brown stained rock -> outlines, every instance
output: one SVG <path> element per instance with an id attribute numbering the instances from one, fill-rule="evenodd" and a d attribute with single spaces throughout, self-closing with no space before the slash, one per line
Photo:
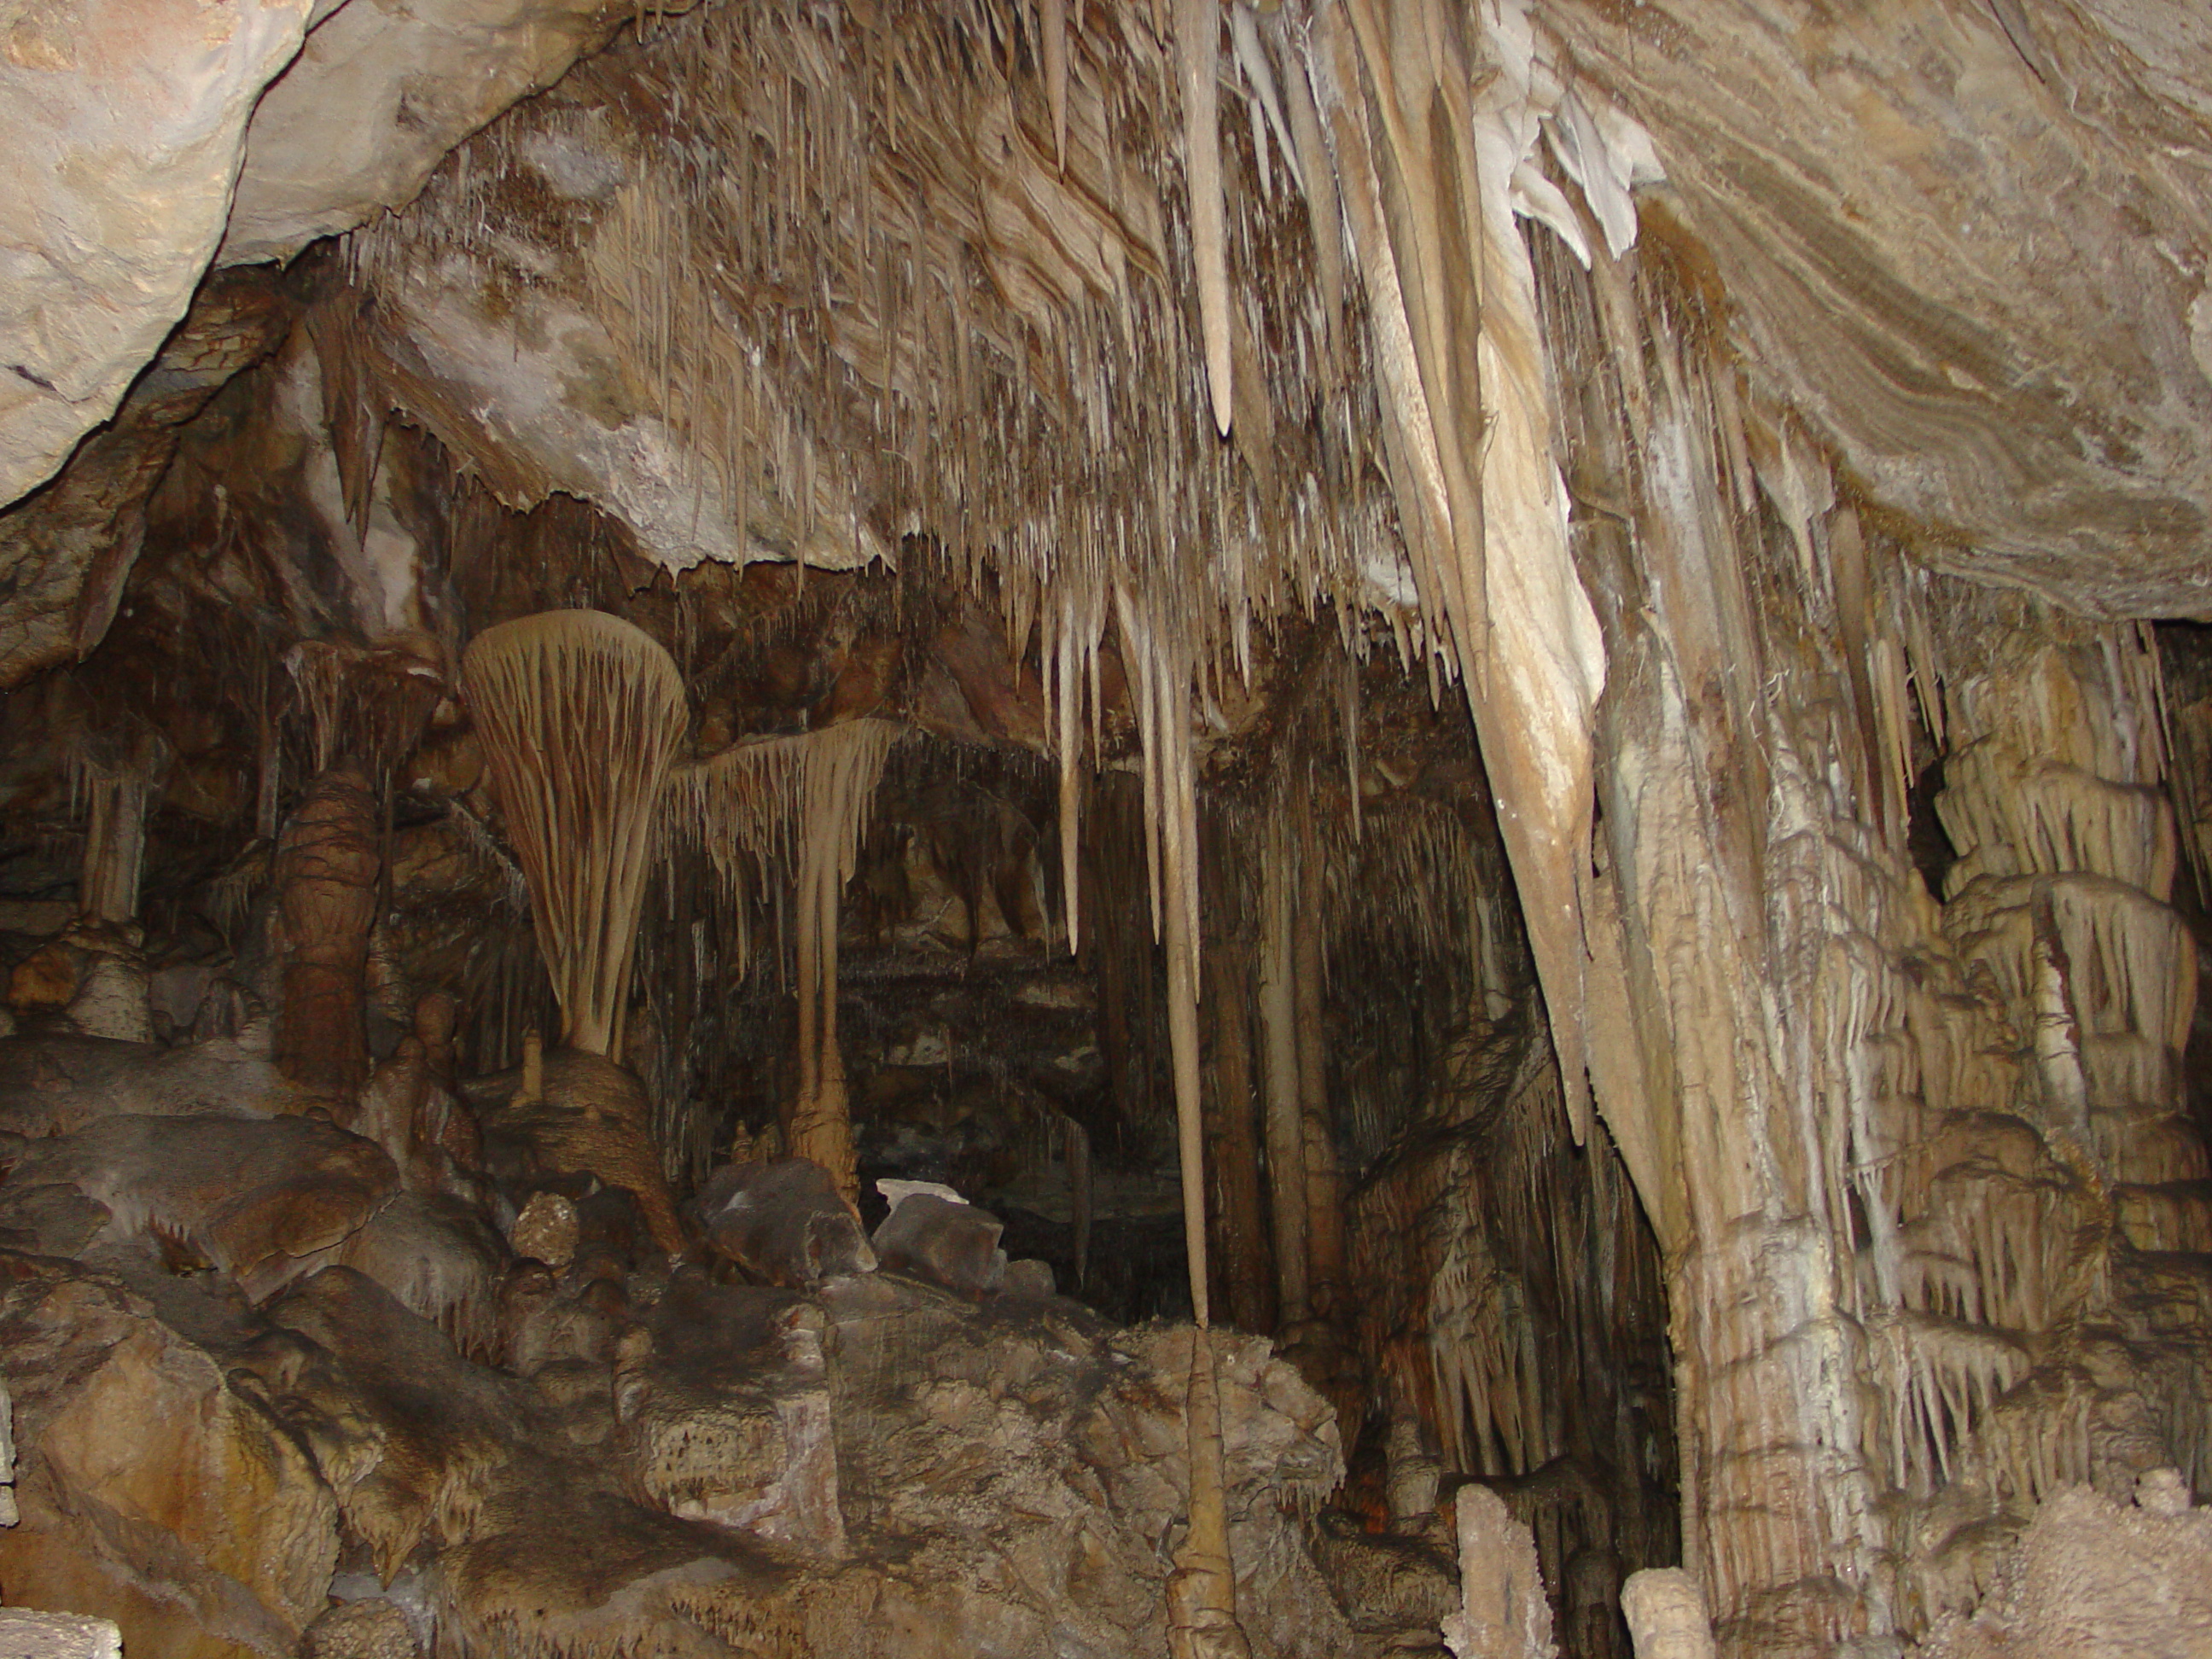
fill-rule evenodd
<path id="1" fill-rule="evenodd" d="M 104 1118 L 120 1115 L 180 1115 L 197 1113 L 262 1117 L 294 1109 L 296 1097 L 265 1058 L 226 1039 L 170 1049 L 92 1037 L 58 1036 L 21 1039 L 0 1046 L 0 1128 L 35 1138 L 68 1134 Z"/>
<path id="2" fill-rule="evenodd" d="M 290 314 L 290 305 L 261 274 L 240 274 L 202 283 L 190 313 L 157 358 L 147 364 L 153 341 L 130 363 L 129 374 L 148 368 L 110 422 L 84 439 L 62 475 L 17 501 L 21 488 L 0 485 L 0 501 L 14 501 L 0 513 L 0 579 L 9 584 L 10 601 L 0 623 L 0 684 L 15 684 L 42 669 L 83 657 L 106 636 L 145 538 L 147 503 L 176 448 L 179 431 L 230 377 L 271 349 Z M 0 458 L 6 455 L 9 393 L 0 388 Z M 117 316 L 131 317 L 147 296 L 133 295 Z M 155 341 L 175 317 L 173 311 L 155 331 Z M 12 374 L 15 391 L 30 391 Z"/>
<path id="3" fill-rule="evenodd" d="M 64 1008 L 76 996 L 79 981 L 80 954 L 65 943 L 56 939 L 30 954 L 10 971 L 6 1001 L 18 1014 L 44 1012 Z"/>
<path id="4" fill-rule="evenodd" d="M 323 1121 L 299 1116 L 259 1120 L 200 1116 L 160 1118 L 125 1116 L 100 1121 L 74 1134 L 27 1146 L 13 1177 L 26 1186 L 64 1183 L 112 1212 L 110 1236 L 150 1235 L 173 1243 L 234 1275 L 250 1295 L 263 1296 L 320 1264 L 397 1193 L 397 1172 L 382 1149 Z"/>
<path id="5" fill-rule="evenodd" d="M 901 1197 L 872 1237 L 878 1262 L 885 1270 L 906 1273 L 963 1296 L 980 1297 L 1000 1288 L 1008 1267 L 1005 1253 L 998 1248 L 1003 1224 L 995 1217 L 971 1205 L 926 1192 L 914 1192 Z"/>
<path id="6" fill-rule="evenodd" d="M 460 1351 L 472 1358 L 488 1359 L 497 1347 L 499 1294 L 510 1256 L 498 1234 L 475 1207 L 443 1194 L 404 1192 L 343 1243 L 337 1260 L 369 1277 L 413 1313 L 437 1326 Z"/>
<path id="7" fill-rule="evenodd" d="M 125 1652 L 165 1659 L 238 1659 L 250 1652 L 290 1659 L 303 1627 L 321 1608 L 338 1549 L 337 1505 L 305 1449 L 255 1404 L 226 1385 L 222 1364 L 159 1322 L 141 1299 L 65 1264 L 7 1257 L 0 1328 L 16 1401 L 22 1525 L 0 1534 L 0 1565 L 11 1601 L 68 1607 L 113 1619 L 124 1630 Z"/>
<path id="8" fill-rule="evenodd" d="M 362 1015 L 369 937 L 374 917 L 380 854 L 377 802 L 364 776 L 347 766 L 325 773 L 312 783 L 280 839 L 273 878 L 283 959 L 283 988 L 274 1058 L 285 1076 L 307 1086 L 349 1092 L 368 1078 L 369 1066 Z"/>
<path id="9" fill-rule="evenodd" d="M 846 1552 L 821 1309 L 787 1292 L 754 1287 L 723 1287 L 689 1274 L 674 1279 L 652 1314 L 647 1342 L 617 1364 L 615 1392 L 623 1449 L 641 1489 L 674 1515 L 782 1541 L 832 1559 Z"/>
<path id="10" fill-rule="evenodd" d="M 481 1115 L 487 1169 L 497 1177 L 519 1183 L 566 1175 L 588 1174 L 607 1187 L 621 1188 L 634 1196 L 658 1249 L 674 1255 L 687 1242 L 650 1129 L 651 1107 L 635 1076 L 603 1056 L 562 1049 L 543 1058 L 543 1100 L 514 1099 L 485 1107 Z"/>
<path id="11" fill-rule="evenodd" d="M 277 1329 L 255 1344 L 243 1359 L 274 1412 L 309 1446 L 336 1488 L 349 1534 L 367 1544 L 380 1575 L 388 1580 L 419 1546 L 441 1547 L 470 1535 L 505 1463 L 516 1455 L 523 1418 L 514 1382 L 464 1361 L 444 1335 L 361 1273 L 333 1267 L 295 1285 L 268 1310 Z"/>

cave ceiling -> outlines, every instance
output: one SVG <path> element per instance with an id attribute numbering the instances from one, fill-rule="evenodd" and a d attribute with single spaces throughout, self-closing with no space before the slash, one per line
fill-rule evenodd
<path id="1" fill-rule="evenodd" d="M 419 427 L 512 507 L 568 495 L 595 504 L 641 559 L 672 569 L 767 558 L 845 569 L 894 559 L 918 535 L 1000 573 L 1010 638 L 1048 604 L 1110 605 L 1102 571 L 1175 541 L 1176 580 L 1211 592 L 1205 647 L 1249 665 L 1249 620 L 1329 604 L 1371 617 L 1416 654 L 1445 619 L 1401 547 L 1409 462 L 1377 434 L 1395 338 L 1373 323 L 1331 86 L 1350 62 L 1379 114 L 1376 41 L 1419 40 L 1433 13 L 1419 4 L 1230 9 L 1195 81 L 1172 6 L 702 7 L 684 15 L 494 0 L 414 6 L 160 7 L 127 29 L 93 3 L 13 7 L 0 70 L 10 159 L 0 419 L 1 674 L 12 683 L 96 646 L 147 536 L 148 507 L 180 434 L 230 373 L 270 361 L 267 425 L 295 428 L 301 499 L 354 592 L 313 624 L 368 638 L 423 620 L 404 592 L 410 537 L 376 482 L 386 425 Z M 2209 23 L 2186 4 L 1749 4 L 1667 2 L 1485 7 L 1467 30 L 1488 111 L 1514 133 L 1513 206 L 1601 260 L 1641 228 L 1737 362 L 1753 427 L 1809 436 L 1919 562 L 2113 616 L 2205 616 L 2212 479 Z M 1216 146 L 1190 143 L 1200 82 L 1217 104 Z"/>

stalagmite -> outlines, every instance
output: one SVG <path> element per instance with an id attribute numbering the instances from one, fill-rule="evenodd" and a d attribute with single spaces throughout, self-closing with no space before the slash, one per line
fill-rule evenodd
<path id="1" fill-rule="evenodd" d="M 309 787 L 280 840 L 272 879 L 282 962 L 282 995 L 274 1056 L 284 1075 L 316 1089 L 349 1091 L 363 1083 L 370 1073 L 362 1014 L 364 978 L 381 866 L 376 803 L 365 777 L 349 766 L 320 775 Z"/>
<path id="2" fill-rule="evenodd" d="M 1461 1572 L 1461 1611 L 1445 1622 L 1443 1634 L 1455 1659 L 1556 1659 L 1549 1607 L 1539 1571 L 1534 1539 L 1528 1528 L 1514 1519 L 1499 1497 L 1485 1486 L 1462 1486 L 1455 1499 L 1456 1539 Z"/>
<path id="3" fill-rule="evenodd" d="M 681 679 L 665 652 L 641 631 L 614 617 L 590 611 L 558 611 L 502 623 L 477 636 L 464 657 L 463 678 L 511 839 L 531 885 L 536 934 L 562 1012 L 562 1046 L 617 1056 L 624 1024 L 638 919 L 660 787 L 687 716 Z"/>
<path id="4" fill-rule="evenodd" d="M 1194 1326 L 1185 1415 L 1191 1481 L 1188 1527 L 1170 1583 L 1169 1638 L 1174 1659 L 1240 1659 L 1250 1650 L 1237 1612 L 1235 1570 L 1229 1553 L 1218 1395 L 1211 1346 L 1198 1000 L 1200 963 L 1198 830 L 1190 696 L 1194 668 L 1175 617 L 1160 616 L 1117 588 L 1116 615 L 1138 684 L 1147 802 L 1155 828 L 1149 840 L 1158 876 L 1156 909 L 1167 967 L 1166 998 L 1176 1103 L 1184 1240 Z"/>
<path id="5" fill-rule="evenodd" d="M 151 781 L 143 765 L 126 765 L 112 772 L 88 771 L 81 786 L 88 800 L 79 891 L 79 909 L 87 918 L 106 922 L 129 921 L 137 915 L 144 850 L 145 820 Z"/>
<path id="6" fill-rule="evenodd" d="M 1621 1590 L 1621 1607 L 1632 1635 L 1635 1659 L 1714 1659 L 1715 1647 L 1703 1597 L 1691 1576 L 1676 1568 L 1647 1569 L 1630 1576 Z"/>

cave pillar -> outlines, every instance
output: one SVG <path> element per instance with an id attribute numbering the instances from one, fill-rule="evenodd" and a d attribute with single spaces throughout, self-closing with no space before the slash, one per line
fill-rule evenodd
<path id="1" fill-rule="evenodd" d="M 312 1089 L 343 1091 L 356 1090 L 369 1075 L 362 1012 L 366 969 L 381 863 L 377 802 L 366 778 L 352 766 L 341 763 L 311 782 L 279 840 L 273 878 L 278 941 L 283 963 L 274 1059 L 283 1075 Z"/>
<path id="2" fill-rule="evenodd" d="M 1757 605 L 1748 575 L 1769 553 L 1735 509 L 1708 358 L 1644 325 L 1624 270 L 1593 271 L 1598 337 L 1607 338 L 1621 424 L 1586 434 L 1581 464 L 1628 515 L 1578 521 L 1577 554 L 1605 630 L 1609 673 L 1595 732 L 1601 829 L 1589 880 L 1588 1058 L 1596 1099 L 1637 1183 L 1667 1261 L 1686 1568 L 1705 1590 L 1725 1654 L 1813 1656 L 1889 1638 L 1895 1626 L 1882 1474 L 1865 1454 L 1869 1366 L 1854 1287 L 1848 1128 L 1862 1043 L 1883 1016 L 1875 870 L 1887 878 L 1887 843 L 1872 829 L 1858 720 L 1804 720 L 1798 711 L 1852 707 L 1826 619 L 1766 620 L 1779 585 L 1764 577 Z"/>
<path id="3" fill-rule="evenodd" d="M 1249 1021 L 1252 950 L 1249 941 L 1224 939 L 1212 941 L 1201 965 L 1206 988 L 1203 1005 L 1211 1026 L 1212 1062 L 1206 1099 L 1206 1168 L 1215 1194 L 1208 1213 L 1213 1238 L 1210 1258 L 1217 1280 L 1216 1301 L 1237 1328 L 1249 1332 L 1271 1332 L 1275 1323 L 1275 1284 L 1262 1200 L 1252 1075 Z"/>

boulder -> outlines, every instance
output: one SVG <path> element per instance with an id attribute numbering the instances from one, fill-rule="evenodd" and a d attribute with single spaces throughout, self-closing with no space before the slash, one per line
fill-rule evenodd
<path id="1" fill-rule="evenodd" d="M 304 1628 L 322 1608 L 338 1552 L 337 1504 L 308 1452 L 251 1396 L 228 1386 L 222 1360 L 164 1323 L 143 1299 L 72 1264 L 0 1254 L 0 1340 L 15 1396 L 21 1526 L 0 1534 L 0 1577 L 11 1600 L 94 1614 L 118 1623 L 132 1659 L 237 1659 L 248 1652 L 291 1659 Z"/>
<path id="2" fill-rule="evenodd" d="M 103 1232 L 112 1243 L 149 1234 L 169 1249 L 228 1271 L 255 1300 L 333 1259 L 337 1248 L 395 1196 L 398 1176 L 388 1156 L 374 1144 L 316 1119 L 293 1117 L 259 1120 L 199 1115 L 172 1118 L 130 1116 L 105 1119 L 71 1135 L 27 1144 L 9 1184 L 66 1184 L 112 1212 Z"/>
<path id="3" fill-rule="evenodd" d="M 1003 1225 L 994 1216 L 962 1200 L 947 1199 L 933 1192 L 918 1191 L 903 1195 L 877 1230 L 872 1241 L 878 1259 L 884 1269 L 908 1274 L 963 1296 L 980 1297 L 999 1290 L 1006 1277 L 1008 1260 L 998 1245 Z"/>
<path id="4" fill-rule="evenodd" d="M 793 1288 L 814 1288 L 836 1278 L 874 1271 L 878 1261 L 854 1213 L 836 1190 L 829 1172 L 806 1158 L 727 1165 L 711 1177 L 696 1203 L 711 1247 L 757 1283 Z"/>

